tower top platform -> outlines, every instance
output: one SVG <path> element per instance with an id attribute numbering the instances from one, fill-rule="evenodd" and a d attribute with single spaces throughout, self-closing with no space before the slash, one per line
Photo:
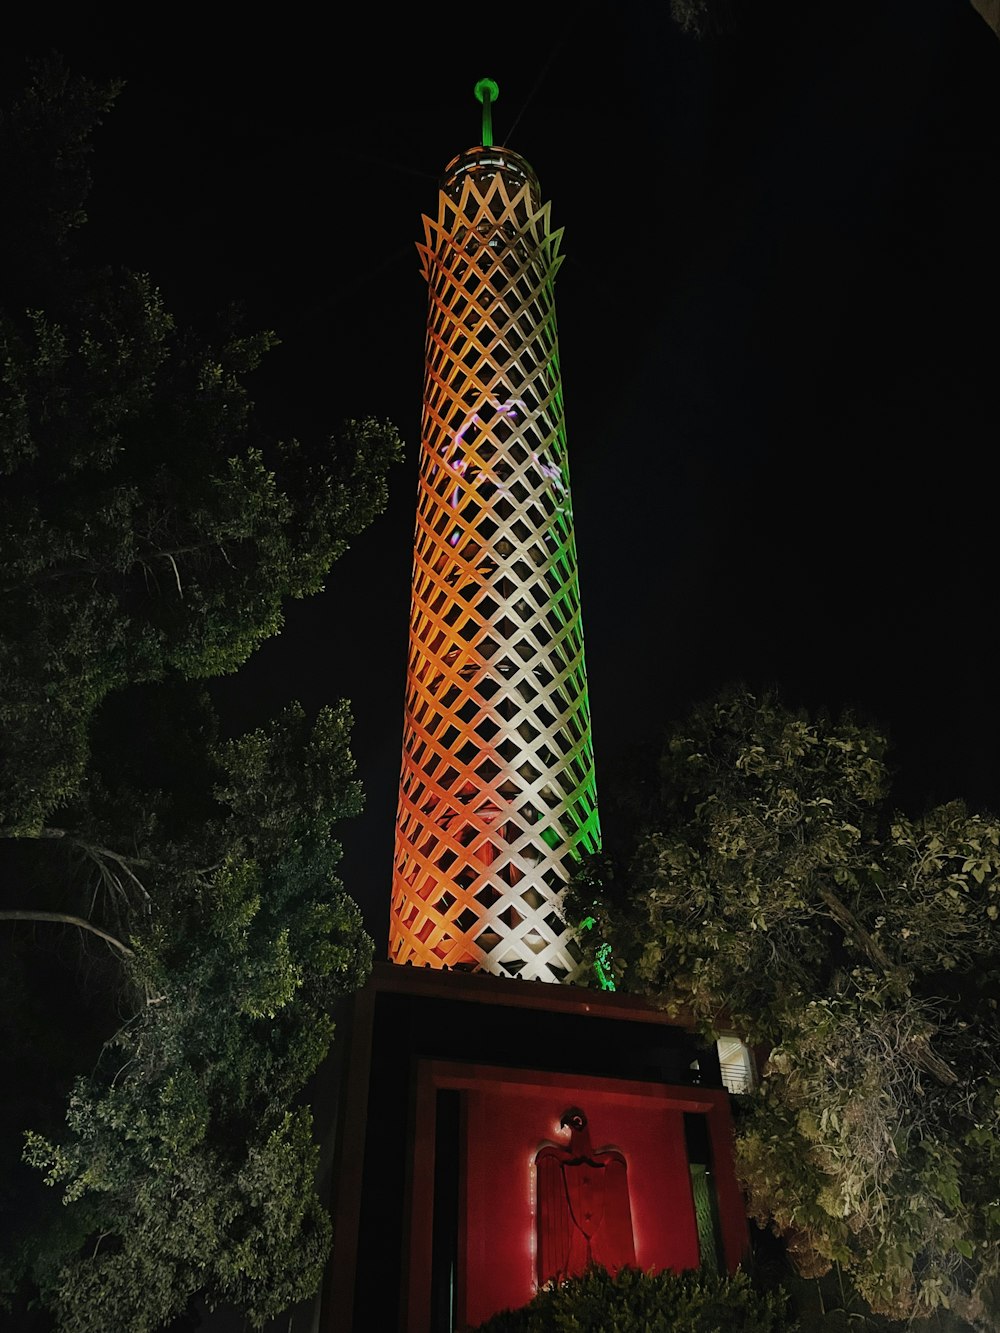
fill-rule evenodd
<path id="1" fill-rule="evenodd" d="M 470 178 L 482 189 L 499 172 L 515 181 L 529 185 L 532 200 L 535 207 L 539 206 L 541 197 L 539 181 L 533 169 L 523 157 L 508 148 L 478 145 L 468 149 L 451 160 L 446 167 L 441 182 L 441 189 L 452 199 L 457 201 L 461 194 L 463 182 Z"/>

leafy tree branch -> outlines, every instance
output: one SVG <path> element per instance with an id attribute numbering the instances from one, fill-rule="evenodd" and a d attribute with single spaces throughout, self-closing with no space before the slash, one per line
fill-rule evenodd
<path id="1" fill-rule="evenodd" d="M 63 913 L 9 909 L 0 909 L 0 920 L 40 922 L 44 923 L 67 924 L 89 932 L 109 943 L 125 957 L 133 957 L 135 952 L 117 938 L 81 917 Z"/>
<path id="2" fill-rule="evenodd" d="M 661 762 L 661 790 L 633 853 L 622 863 L 596 858 L 577 877 L 574 910 L 597 917 L 596 944 L 611 943 L 620 984 L 694 1013 L 710 1034 L 734 1029 L 769 1052 L 760 1089 L 745 1104 L 737 1144 L 738 1166 L 754 1215 L 783 1235 L 802 1274 L 815 1276 L 840 1263 L 876 1312 L 902 1319 L 948 1306 L 978 1328 L 996 1331 L 1000 1306 L 1000 1023 L 1000 819 L 951 803 L 913 817 L 886 806 L 889 784 L 884 737 L 851 719 L 812 718 L 737 689 L 702 707 L 670 738 Z"/>
<path id="3" fill-rule="evenodd" d="M 295 704 L 243 737 L 225 740 L 198 681 L 238 670 L 258 645 L 281 629 L 285 599 L 319 592 L 334 560 L 385 505 L 388 470 L 401 452 L 395 429 L 370 417 L 348 422 L 320 442 L 271 438 L 254 412 L 249 380 L 276 338 L 217 321 L 215 333 L 178 326 L 149 276 L 81 263 L 71 241 L 86 219 L 90 139 L 117 94 L 47 61 L 0 117 L 0 161 L 9 203 L 0 213 L 0 676 L 0 920 L 73 925 L 111 948 L 76 952 L 82 1002 L 59 1014 L 73 1035 L 65 1041 L 28 1004 L 63 985 L 57 932 L 3 931 L 3 1058 L 16 1051 L 47 1093 L 9 1102 L 37 1188 L 0 1201 L 21 1228 L 0 1256 L 0 1299 L 47 1307 L 62 1328 L 78 1333 L 154 1333 L 198 1300 L 231 1303 L 258 1325 L 316 1289 L 328 1251 L 331 1227 L 316 1192 L 317 1152 L 303 1089 L 330 1047 L 332 1001 L 364 982 L 373 951 L 356 906 L 339 885 L 337 826 L 362 806 L 350 751 L 350 709 L 341 703 L 309 717 Z"/>

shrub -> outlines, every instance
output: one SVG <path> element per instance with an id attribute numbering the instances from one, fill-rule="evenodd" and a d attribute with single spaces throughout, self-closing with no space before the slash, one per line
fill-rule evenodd
<path id="1" fill-rule="evenodd" d="M 500 1312 L 480 1326 L 480 1333 L 721 1333 L 792 1333 L 798 1324 L 787 1315 L 783 1296 L 776 1293 L 758 1294 L 744 1273 L 720 1278 L 696 1271 L 648 1273 L 624 1268 L 615 1276 L 596 1266 L 558 1286 L 543 1288 L 529 1304 L 518 1310 Z"/>

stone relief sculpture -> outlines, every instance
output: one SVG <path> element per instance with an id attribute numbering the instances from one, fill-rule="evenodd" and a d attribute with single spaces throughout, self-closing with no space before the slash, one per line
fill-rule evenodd
<path id="1" fill-rule="evenodd" d="M 593 1148 L 587 1117 L 583 1109 L 573 1106 L 564 1111 L 559 1124 L 570 1131 L 569 1145 L 544 1144 L 535 1156 L 536 1186 L 537 1278 L 539 1285 L 583 1272 L 590 1264 L 600 1264 L 612 1272 L 636 1262 L 625 1154 L 615 1147 Z"/>

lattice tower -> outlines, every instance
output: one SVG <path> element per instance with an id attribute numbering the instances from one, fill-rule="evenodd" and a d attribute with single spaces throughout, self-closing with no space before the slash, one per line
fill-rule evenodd
<path id="1" fill-rule="evenodd" d="M 430 294 L 403 748 L 390 935 L 392 961 L 557 981 L 585 979 L 576 933 L 560 912 L 565 886 L 580 852 L 598 849 L 599 832 L 553 290 L 562 232 L 550 229 L 550 205 L 541 203 L 537 179 L 525 160 L 505 149 L 486 146 L 463 153 L 447 167 L 435 219 L 424 217 L 425 242 L 418 247 Z"/>

